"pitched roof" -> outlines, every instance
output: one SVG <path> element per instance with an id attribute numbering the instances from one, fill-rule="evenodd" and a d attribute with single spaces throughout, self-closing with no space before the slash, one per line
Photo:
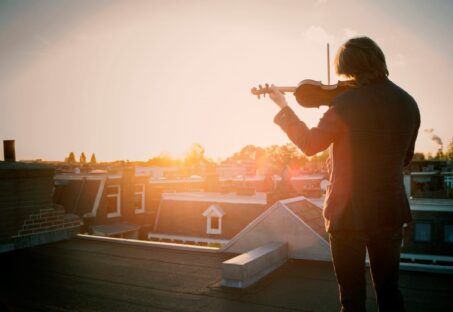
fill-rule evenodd
<path id="1" fill-rule="evenodd" d="M 66 180 L 57 180 L 54 193 L 54 202 L 63 205 L 68 213 L 73 213 L 83 217 L 86 214 L 91 214 L 95 215 L 103 191 L 105 180 L 101 179 L 70 179 Z"/>
<path id="2" fill-rule="evenodd" d="M 250 199 L 249 196 L 225 195 L 218 193 L 175 193 L 173 194 L 163 194 L 163 198 L 158 209 L 153 234 L 164 234 L 182 236 L 206 238 L 215 238 L 223 240 L 230 239 L 239 232 L 262 213 L 266 208 L 264 201 Z M 207 233 L 207 212 L 210 208 L 215 210 L 220 215 L 222 215 L 222 232 L 219 234 L 211 234 Z M 239 200 L 240 196 L 243 200 Z"/>
<path id="3" fill-rule="evenodd" d="M 289 209 L 299 218 L 303 221 L 313 230 L 327 241 L 329 240 L 328 235 L 325 230 L 324 217 L 323 219 L 322 209 L 318 206 L 311 202 L 312 201 L 305 199 L 286 203 L 285 206 Z"/>

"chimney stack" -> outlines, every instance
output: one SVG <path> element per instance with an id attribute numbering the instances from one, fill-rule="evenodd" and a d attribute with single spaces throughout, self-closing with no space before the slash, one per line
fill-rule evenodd
<path id="1" fill-rule="evenodd" d="M 16 161 L 15 150 L 15 140 L 5 140 L 3 141 L 4 155 L 4 160 L 10 162 L 14 162 Z"/>

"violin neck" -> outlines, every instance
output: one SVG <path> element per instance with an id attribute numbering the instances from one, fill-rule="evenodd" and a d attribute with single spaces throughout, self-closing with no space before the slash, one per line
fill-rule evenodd
<path id="1" fill-rule="evenodd" d="M 291 86 L 278 86 L 276 87 L 279 91 L 284 92 L 295 92 L 295 91 L 297 87 Z"/>
<path id="2" fill-rule="evenodd" d="M 264 87 L 261 85 L 259 85 L 259 89 L 255 87 L 251 89 L 251 93 L 254 95 L 258 96 L 259 99 L 260 95 L 264 95 L 270 92 L 269 86 L 267 83 L 265 87 Z M 288 86 L 282 87 L 276 86 L 276 87 L 279 91 L 284 93 L 287 92 L 292 92 L 294 93 L 296 91 L 297 87 L 290 86 L 289 88 Z"/>

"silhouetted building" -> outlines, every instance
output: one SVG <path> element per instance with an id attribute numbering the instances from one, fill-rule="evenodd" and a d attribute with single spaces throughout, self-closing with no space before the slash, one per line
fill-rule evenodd
<path id="1" fill-rule="evenodd" d="M 0 162 L 0 252 L 29 247 L 71 238 L 80 231 L 80 218 L 65 210 L 64 206 L 53 204 L 52 197 L 54 169 L 48 166 L 40 164 L 28 164 L 17 162 Z"/>
<path id="2" fill-rule="evenodd" d="M 105 173 L 95 174 L 61 174 L 55 176 L 55 184 L 54 201 L 66 207 L 67 210 L 81 217 L 83 221 L 83 227 L 82 232 L 86 233 L 112 237 L 139 238 L 141 229 L 148 231 L 154 220 L 154 213 L 150 210 L 151 204 L 149 176 L 136 176 L 133 168 L 124 167 L 122 174 L 109 174 Z"/>

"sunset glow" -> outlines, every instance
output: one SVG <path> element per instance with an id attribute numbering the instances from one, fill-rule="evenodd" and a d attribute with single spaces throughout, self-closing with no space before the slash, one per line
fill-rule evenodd
<path id="1" fill-rule="evenodd" d="M 15 139 L 18 159 L 37 159 L 63 160 L 71 150 L 77 154 L 95 152 L 99 161 L 109 161 L 117 159 L 145 160 L 164 152 L 180 157 L 196 142 L 204 146 L 207 156 L 215 159 L 228 156 L 247 144 L 263 146 L 288 143 L 288 139 L 271 120 L 278 110 L 268 99 L 260 100 L 250 94 L 252 87 L 264 82 L 292 86 L 305 78 L 327 81 L 325 46 L 329 41 L 332 56 L 343 41 L 356 35 L 366 35 L 374 39 L 383 49 L 389 66 L 390 78 L 413 95 L 419 105 L 422 117 L 421 129 L 432 129 L 447 144 L 453 137 L 453 124 L 451 120 L 451 97 L 449 85 L 453 72 L 451 56 L 453 47 L 449 32 L 453 5 L 446 1 L 403 1 L 396 4 L 391 1 L 110 1 L 32 1 L 26 2 L 0 1 L 0 132 L 2 139 Z M 315 126 L 325 109 L 303 109 L 288 95 L 290 104 L 309 126 Z M 440 146 L 421 130 L 415 151 L 435 153 Z M 338 80 L 332 67 L 333 84 Z"/>

